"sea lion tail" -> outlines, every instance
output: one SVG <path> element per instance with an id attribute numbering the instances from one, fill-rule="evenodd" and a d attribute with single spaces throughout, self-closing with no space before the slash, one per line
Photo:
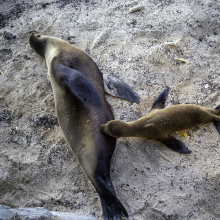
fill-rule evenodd
<path id="1" fill-rule="evenodd" d="M 169 92 L 170 88 L 168 87 L 162 92 L 161 92 L 154 102 L 150 111 L 151 111 L 155 109 L 161 109 L 165 108 L 165 104 L 168 97 Z"/>

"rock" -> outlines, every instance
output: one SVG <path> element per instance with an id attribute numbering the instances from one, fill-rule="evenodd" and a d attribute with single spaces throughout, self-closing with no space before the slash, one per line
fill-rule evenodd
<path id="1" fill-rule="evenodd" d="M 14 215 L 12 211 L 11 212 L 10 207 L 2 205 L 0 205 L 0 220 L 6 220 L 12 218 Z"/>
<path id="2" fill-rule="evenodd" d="M 129 11 L 129 13 L 132 13 L 143 10 L 145 7 L 143 6 L 138 6 L 131 8 Z"/>
<path id="3" fill-rule="evenodd" d="M 12 210 L 13 215 L 17 217 L 20 220 L 34 220 L 38 219 L 43 220 L 48 218 L 53 217 L 52 213 L 48 210 L 42 207 L 37 207 L 35 208 L 22 208 L 14 209 L 10 209 L 11 212 Z"/>
<path id="4" fill-rule="evenodd" d="M 8 220 L 12 219 L 27 220 L 37 220 L 35 219 L 42 220 L 68 220 L 96 220 L 96 218 L 90 216 L 80 215 L 68 212 L 63 212 L 49 211 L 49 210 L 42 207 L 30 208 L 16 208 L 12 209 L 12 208 L 8 206 L 0 205 L 0 220 Z"/>
<path id="5" fill-rule="evenodd" d="M 71 213 L 69 212 L 52 212 L 54 211 L 50 212 L 55 216 L 57 216 L 63 220 L 96 220 L 96 218 L 89 216 L 80 215 Z"/>
<path id="6" fill-rule="evenodd" d="M 33 125 L 39 127 L 50 128 L 56 125 L 58 125 L 58 121 L 56 117 L 52 115 L 48 114 L 40 115 L 37 114 L 37 115 L 32 116 L 28 118 L 31 123 L 31 125 Z"/>
<path id="7" fill-rule="evenodd" d="M 12 114 L 10 110 L 6 109 L 2 109 L 1 111 L 0 109 L 0 125 L 5 126 L 10 126 L 12 121 Z"/>
<path id="8" fill-rule="evenodd" d="M 15 39 L 16 39 L 17 36 L 9 32 L 5 31 L 4 32 L 3 37 L 8 40 Z"/>

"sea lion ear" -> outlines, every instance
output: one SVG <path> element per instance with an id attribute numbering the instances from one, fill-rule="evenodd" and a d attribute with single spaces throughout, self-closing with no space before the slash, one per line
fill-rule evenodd
<path id="1" fill-rule="evenodd" d="M 73 69 L 61 64 L 60 66 L 59 64 L 59 78 L 60 76 L 63 82 L 69 89 L 73 94 L 90 102 L 95 105 L 99 108 L 102 108 L 102 101 L 96 89 L 90 81 L 80 72 L 74 69 Z"/>
<path id="2" fill-rule="evenodd" d="M 107 76 L 103 75 L 104 80 L 105 92 L 115 97 L 121 98 L 132 102 L 140 103 L 140 98 L 138 94 L 127 84 L 121 80 L 116 77 L 112 75 L 111 76 Z"/>
<path id="3" fill-rule="evenodd" d="M 168 97 L 169 92 L 170 88 L 168 87 L 162 92 L 161 92 L 154 102 L 150 111 L 152 111 L 154 109 L 161 109 L 165 108 L 165 104 Z"/>

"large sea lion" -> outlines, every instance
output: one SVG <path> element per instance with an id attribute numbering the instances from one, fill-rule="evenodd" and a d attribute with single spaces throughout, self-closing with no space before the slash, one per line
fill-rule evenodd
<path id="1" fill-rule="evenodd" d="M 106 100 L 102 75 L 94 61 L 85 53 L 79 49 L 60 39 L 40 34 L 34 30 L 30 37 L 30 44 L 33 49 L 46 60 L 46 62 L 55 100 L 55 106 L 59 123 L 66 139 L 70 147 L 82 166 L 86 174 L 93 184 L 100 197 L 105 220 L 117 220 L 126 219 L 128 215 L 126 210 L 116 196 L 110 177 L 110 163 L 116 144 L 116 139 L 100 132 L 99 128 L 101 124 L 114 119 L 110 106 Z M 126 84 L 114 77 L 110 82 L 108 88 L 114 90 L 114 95 L 133 101 L 139 102 L 139 98 L 135 92 Z"/>
<path id="2" fill-rule="evenodd" d="M 169 88 L 166 88 L 158 97 L 155 101 L 149 113 L 142 117 L 137 120 L 131 122 L 127 122 L 120 120 L 112 120 L 107 123 L 100 126 L 100 130 L 104 133 L 117 138 L 122 137 L 141 137 L 149 139 L 153 139 L 157 140 L 161 142 L 173 150 L 178 152 L 188 154 L 192 152 L 179 140 L 172 136 L 173 133 L 179 131 L 188 129 L 200 124 L 214 122 L 215 125 L 220 135 L 220 106 L 219 106 L 212 110 L 198 105 L 188 104 L 181 104 L 175 105 L 165 108 L 165 103 L 167 99 L 169 91 Z"/>

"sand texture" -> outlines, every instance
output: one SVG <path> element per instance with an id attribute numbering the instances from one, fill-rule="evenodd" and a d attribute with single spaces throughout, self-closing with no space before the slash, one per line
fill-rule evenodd
<path id="1" fill-rule="evenodd" d="M 29 44 L 29 31 L 36 30 L 45 34 L 61 38 L 87 52 L 95 61 L 105 76 L 113 74 L 134 88 L 142 98 L 140 104 L 132 103 L 106 95 L 107 99 L 111 105 L 116 119 L 128 121 L 134 120 L 147 113 L 158 94 L 168 86 L 171 88 L 166 106 L 182 103 L 198 104 L 212 108 L 220 104 L 220 2 L 216 0 L 145 0 L 141 1 L 111 0 L 44 0 L 22 0 L 0 0 L 0 169 L 0 204 L 16 207 L 43 207 L 55 211 L 64 211 L 93 216 L 100 220 L 102 219 L 101 207 L 98 195 L 66 143 L 57 121 L 52 90 L 44 60 L 32 50 Z M 220 219 L 220 136 L 211 122 L 186 131 L 186 138 L 181 131 L 174 136 L 183 141 L 193 154 L 183 155 L 172 151 L 159 142 L 135 138 L 119 138 L 111 165 L 111 177 L 118 197 L 127 210 L 131 220 L 213 220 Z"/>

